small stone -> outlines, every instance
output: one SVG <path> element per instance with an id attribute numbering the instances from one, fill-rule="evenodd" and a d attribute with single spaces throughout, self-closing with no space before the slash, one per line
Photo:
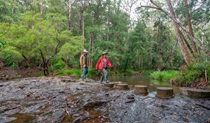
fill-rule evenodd
<path id="1" fill-rule="evenodd" d="M 79 117 L 81 115 L 77 113 L 78 114 L 73 114 L 73 117 Z"/>

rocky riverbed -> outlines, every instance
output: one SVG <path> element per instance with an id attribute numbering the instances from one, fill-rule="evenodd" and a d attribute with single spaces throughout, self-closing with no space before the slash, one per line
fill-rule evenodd
<path id="1" fill-rule="evenodd" d="M 114 123 L 187 123 L 185 122 L 194 123 L 210 123 L 210 99 L 193 99 L 181 94 L 174 95 L 174 97 L 169 99 L 158 99 L 155 92 L 150 92 L 147 96 L 135 95 L 133 90 L 122 90 L 110 89 L 92 80 L 88 80 L 84 82 L 80 80 L 67 81 L 63 81 L 64 78 L 46 77 L 41 77 L 37 78 L 26 78 L 0 82 L 0 123 L 107 123 L 105 122 Z M 66 77 L 70 80 L 73 79 Z"/>

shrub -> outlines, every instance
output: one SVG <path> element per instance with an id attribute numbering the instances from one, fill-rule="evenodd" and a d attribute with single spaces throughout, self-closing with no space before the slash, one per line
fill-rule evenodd
<path id="1" fill-rule="evenodd" d="M 89 67 L 88 70 L 88 76 L 94 75 L 98 73 L 98 71 L 94 69 Z"/>
<path id="2" fill-rule="evenodd" d="M 58 58 L 53 58 L 52 61 L 52 66 L 53 66 L 52 70 L 53 68 L 57 70 L 62 68 L 65 67 L 65 62 L 62 60 Z"/>
<path id="3" fill-rule="evenodd" d="M 156 71 L 153 70 L 142 70 L 141 73 L 146 75 L 150 75 L 152 73 Z"/>
<path id="4" fill-rule="evenodd" d="M 64 70 L 60 70 L 57 72 L 61 75 L 69 75 L 79 77 L 81 75 L 81 71 L 78 69 L 66 69 Z"/>
<path id="5" fill-rule="evenodd" d="M 184 70 L 180 72 L 182 73 L 178 76 L 177 81 L 178 83 L 182 85 L 185 84 L 185 85 L 187 84 L 191 84 L 196 81 L 197 81 L 201 78 L 204 78 L 205 76 L 205 70 L 208 73 L 207 76 L 208 79 L 210 79 L 210 64 L 208 63 L 195 63 L 190 65 Z"/>
<path id="6" fill-rule="evenodd" d="M 180 71 L 169 70 L 171 71 L 156 71 L 151 73 L 150 76 L 155 79 L 160 80 L 168 80 L 177 76 L 178 76 L 179 72 Z"/>

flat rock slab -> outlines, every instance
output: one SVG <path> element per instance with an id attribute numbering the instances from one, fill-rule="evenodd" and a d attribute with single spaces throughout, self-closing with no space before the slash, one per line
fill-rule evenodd
<path id="1" fill-rule="evenodd" d="M 128 84 L 117 84 L 115 88 L 121 90 L 128 90 L 129 89 Z"/>
<path id="2" fill-rule="evenodd" d="M 107 83 L 103 85 L 106 87 L 113 88 L 114 87 L 114 83 Z"/>
<path id="3" fill-rule="evenodd" d="M 157 96 L 156 94 L 157 97 L 162 99 L 169 98 L 173 96 L 173 88 L 167 87 L 157 87 Z"/>
<path id="4" fill-rule="evenodd" d="M 206 90 L 196 89 L 188 89 L 187 92 L 188 96 L 192 98 L 210 98 L 210 90 Z"/>
<path id="5" fill-rule="evenodd" d="M 143 95 L 147 95 L 148 93 L 148 87 L 144 85 L 135 85 L 134 88 L 134 93 L 138 95 L 138 94 Z"/>

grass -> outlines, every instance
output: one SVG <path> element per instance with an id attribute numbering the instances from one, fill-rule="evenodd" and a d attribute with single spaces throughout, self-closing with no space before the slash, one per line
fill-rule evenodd
<path id="1" fill-rule="evenodd" d="M 59 75 L 66 75 L 77 76 L 75 77 L 81 76 L 81 72 L 80 69 L 67 69 L 63 70 L 60 70 L 58 71 Z"/>
<path id="2" fill-rule="evenodd" d="M 170 70 L 168 71 L 156 71 L 151 73 L 150 76 L 155 79 L 160 80 L 168 80 L 175 77 L 179 75 L 179 71 Z"/>
<path id="3" fill-rule="evenodd" d="M 141 73 L 145 75 L 149 75 L 154 72 L 156 71 L 154 70 L 142 70 Z"/>
<path id="4" fill-rule="evenodd" d="M 36 72 L 34 76 L 37 77 L 44 76 L 44 75 L 43 71 L 39 71 L 37 72 Z"/>

